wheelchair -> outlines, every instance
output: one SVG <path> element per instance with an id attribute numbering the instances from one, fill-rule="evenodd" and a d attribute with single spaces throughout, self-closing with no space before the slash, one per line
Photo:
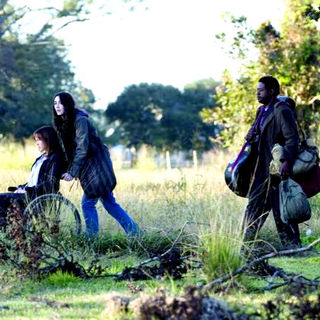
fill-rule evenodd
<path id="1" fill-rule="evenodd" d="M 27 219 L 28 229 L 37 230 L 42 232 L 47 231 L 51 234 L 62 236 L 64 238 L 72 236 L 76 236 L 80 234 L 82 228 L 80 215 L 78 210 L 72 202 L 59 193 L 50 193 L 48 194 L 44 194 L 35 198 L 26 204 L 24 211 L 24 215 Z"/>

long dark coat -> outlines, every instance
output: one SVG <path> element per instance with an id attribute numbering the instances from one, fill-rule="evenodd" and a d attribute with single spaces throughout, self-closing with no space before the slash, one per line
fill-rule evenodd
<path id="1" fill-rule="evenodd" d="M 259 137 L 258 144 L 256 148 L 257 156 L 257 165 L 253 182 L 253 186 L 263 182 L 269 178 L 269 165 L 272 160 L 272 156 L 271 152 L 274 145 L 278 143 L 284 147 L 284 160 L 288 161 L 289 165 L 292 165 L 298 153 L 299 139 L 294 112 L 293 112 L 288 104 L 284 102 L 280 102 L 276 100 L 274 105 L 269 107 L 274 108 L 269 114 L 264 121 Z M 257 115 L 262 111 L 263 105 L 257 110 Z"/>
<path id="2" fill-rule="evenodd" d="M 256 153 L 255 170 L 249 194 L 249 201 L 245 212 L 244 221 L 246 229 L 245 232 L 245 240 L 254 240 L 257 231 L 262 227 L 267 217 L 267 213 L 272 209 L 275 222 L 281 241 L 285 244 L 287 242 L 298 244 L 300 243 L 298 225 L 296 224 L 290 226 L 282 222 L 280 217 L 279 196 L 279 185 L 280 179 L 269 176 L 269 166 L 272 159 L 271 152 L 274 144 L 278 143 L 284 147 L 284 160 L 288 161 L 291 166 L 298 152 L 299 138 L 294 113 L 290 108 L 288 104 L 284 102 L 277 104 L 280 100 L 276 100 L 274 105 L 268 108 L 272 108 L 265 119 L 262 126 L 256 148 Z M 256 120 L 259 114 L 265 107 L 259 107 Z"/>
<path id="3" fill-rule="evenodd" d="M 116 185 L 116 178 L 113 169 L 112 163 L 108 149 L 101 141 L 95 129 L 90 122 L 87 115 L 81 112 L 76 111 L 74 127 L 75 125 L 75 148 L 73 154 L 73 160 L 69 167 L 68 172 L 74 177 L 79 178 L 82 187 L 86 195 L 90 197 L 95 198 L 106 196 L 113 190 Z"/>

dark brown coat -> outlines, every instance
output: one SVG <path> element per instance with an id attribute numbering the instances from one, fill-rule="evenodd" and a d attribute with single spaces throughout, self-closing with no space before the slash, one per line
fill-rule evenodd
<path id="1" fill-rule="evenodd" d="M 259 179 L 259 182 L 255 180 L 254 186 L 257 183 L 262 182 L 269 178 L 269 166 L 272 159 L 272 155 L 271 152 L 274 145 L 278 143 L 284 147 L 284 160 L 288 161 L 291 166 L 298 153 L 299 141 L 299 137 L 294 114 L 287 103 L 283 102 L 277 103 L 277 100 L 274 105 L 270 107 L 274 109 L 273 110 L 264 121 L 259 137 L 257 148 L 257 167 L 255 177 L 255 179 Z M 258 110 L 257 115 L 261 111 L 262 105 Z"/>

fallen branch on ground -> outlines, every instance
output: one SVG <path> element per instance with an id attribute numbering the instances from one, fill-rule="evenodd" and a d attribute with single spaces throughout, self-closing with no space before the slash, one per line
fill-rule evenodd
<path id="1" fill-rule="evenodd" d="M 290 276 L 283 274 L 280 277 L 286 280 L 284 282 L 272 284 L 275 278 L 274 276 L 271 282 L 270 280 L 268 284 L 263 290 L 264 290 L 268 291 L 291 284 L 295 284 L 301 286 L 318 287 L 320 286 L 320 282 L 315 279 L 311 280 L 307 278 L 300 274 L 297 274 L 299 275 L 294 274 Z"/>
<path id="2" fill-rule="evenodd" d="M 306 247 L 301 248 L 284 250 L 280 251 L 272 252 L 261 256 L 256 259 L 255 259 L 241 267 L 237 269 L 233 272 L 229 274 L 227 274 L 212 281 L 202 287 L 203 292 L 209 291 L 210 290 L 215 286 L 233 278 L 235 276 L 240 274 L 265 260 L 268 260 L 275 257 L 282 256 L 286 256 L 305 252 L 310 251 L 313 247 L 319 243 L 320 243 L 320 238 L 318 238 Z"/>

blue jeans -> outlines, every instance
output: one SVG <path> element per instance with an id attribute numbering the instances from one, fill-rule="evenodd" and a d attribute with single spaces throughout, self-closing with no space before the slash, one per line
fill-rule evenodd
<path id="1" fill-rule="evenodd" d="M 116 201 L 114 197 L 112 192 L 107 196 L 96 198 L 91 198 L 84 194 L 82 200 L 82 209 L 86 225 L 86 233 L 89 235 L 98 234 L 99 230 L 99 225 L 98 214 L 95 206 L 99 199 L 104 207 L 110 215 L 118 221 L 128 236 L 132 236 L 139 233 L 139 228 L 128 214 Z"/>

